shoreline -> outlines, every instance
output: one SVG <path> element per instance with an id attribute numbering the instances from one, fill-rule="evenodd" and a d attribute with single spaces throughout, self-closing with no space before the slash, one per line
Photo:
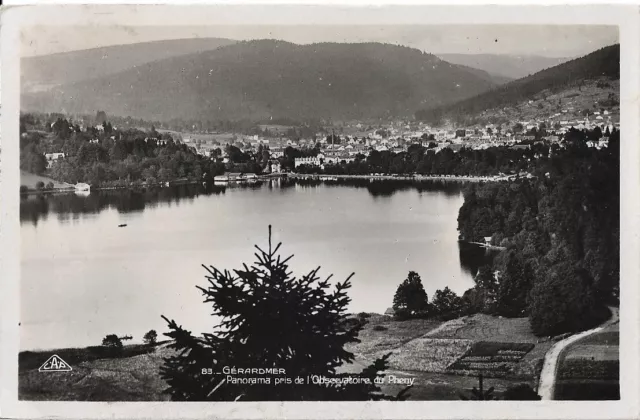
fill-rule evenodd
<path id="1" fill-rule="evenodd" d="M 367 179 L 371 181 L 392 181 L 396 180 L 409 181 L 427 181 L 432 180 L 441 181 L 464 182 L 508 182 L 513 180 L 508 177 L 499 177 L 495 176 L 491 177 L 471 176 L 443 175 L 417 175 L 413 176 L 403 175 L 343 175 L 309 174 L 287 173 L 279 173 L 277 174 L 271 174 L 259 175 L 256 181 L 264 181 L 285 178 L 306 180 L 309 179 L 317 179 L 321 181 L 331 181 L 337 179 Z M 35 190 L 31 189 L 25 192 L 20 192 L 20 196 L 73 193 L 77 191 L 74 186 L 44 190 Z M 159 183 L 154 185 L 140 185 L 97 187 L 90 188 L 96 191 L 119 190 L 154 187 L 163 188 L 168 187 L 164 184 Z M 192 185 L 197 185 L 202 183 L 199 181 L 169 181 L 169 186 Z M 228 185 L 232 183 L 227 182 L 223 185 Z M 214 182 L 213 185 L 219 185 Z"/>
<path id="2" fill-rule="evenodd" d="M 481 176 L 447 175 L 373 175 L 352 175 L 312 174 L 308 174 L 288 173 L 290 174 L 284 174 L 291 178 L 305 179 L 312 178 L 326 178 L 351 179 L 389 180 L 411 180 L 415 181 L 430 180 L 455 181 L 458 182 L 501 182 L 510 181 L 509 177 L 488 176 L 486 177 Z"/>

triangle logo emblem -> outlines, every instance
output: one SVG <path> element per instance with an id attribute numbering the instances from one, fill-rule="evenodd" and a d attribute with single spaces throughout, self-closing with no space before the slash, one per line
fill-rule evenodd
<path id="1" fill-rule="evenodd" d="M 68 364 L 58 356 L 54 354 L 37 370 L 40 372 L 65 372 L 72 371 L 72 369 L 69 364 Z"/>

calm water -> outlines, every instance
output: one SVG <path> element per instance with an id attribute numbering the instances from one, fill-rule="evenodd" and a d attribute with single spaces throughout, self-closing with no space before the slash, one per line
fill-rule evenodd
<path id="1" fill-rule="evenodd" d="M 391 304 L 397 286 L 411 269 L 419 273 L 430 298 L 436 289 L 447 286 L 460 294 L 473 285 L 472 277 L 485 252 L 476 248 L 461 249 L 457 240 L 457 214 L 463 200 L 459 185 L 433 182 L 414 184 L 397 181 L 371 183 L 367 181 L 324 184 L 313 182 L 274 181 L 253 186 L 237 188 L 187 186 L 148 192 L 94 192 L 88 197 L 69 195 L 27 198 L 21 204 L 22 273 L 21 290 L 21 348 L 28 349 L 97 345 L 106 334 L 133 335 L 135 343 L 148 330 L 166 331 L 163 314 L 196 333 L 208 331 L 212 325 L 211 310 L 195 286 L 206 285 L 204 264 L 230 269 L 239 268 L 242 262 L 253 263 L 254 243 L 266 247 L 269 223 L 273 225 L 274 241 L 283 241 L 282 254 L 296 254 L 289 264 L 294 273 L 301 274 L 321 265 L 321 276 L 332 274 L 337 281 L 354 272 L 350 311 L 384 312 Z"/>

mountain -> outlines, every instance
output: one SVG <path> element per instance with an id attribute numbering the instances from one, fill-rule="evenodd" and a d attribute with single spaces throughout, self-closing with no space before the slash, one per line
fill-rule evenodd
<path id="1" fill-rule="evenodd" d="M 98 78 L 110 75 L 151 62 L 171 57 L 210 50 L 237 42 L 233 40 L 214 38 L 204 38 L 202 39 L 184 39 L 157 41 L 125 45 L 120 45 L 31 57 L 22 57 L 21 62 L 22 90 L 26 92 L 31 92 L 45 90 L 54 86 L 79 82 L 84 80 Z"/>
<path id="2" fill-rule="evenodd" d="M 144 64 L 128 70 L 88 81 L 66 84 L 44 92 L 22 95 L 22 109 L 28 111 L 49 111 L 93 114 L 100 109 L 110 114 L 155 120 L 168 120 L 174 118 L 209 120 L 225 120 L 279 118 L 332 118 L 342 120 L 394 116 L 412 116 L 416 109 L 447 104 L 487 91 L 495 86 L 487 77 L 479 77 L 476 71 L 470 71 L 415 49 L 394 45 L 374 43 L 327 43 L 300 45 L 274 40 L 242 41 L 210 51 L 169 58 Z"/>
<path id="3" fill-rule="evenodd" d="M 536 95 L 544 91 L 552 93 L 574 86 L 579 87 L 587 81 L 592 81 L 603 78 L 614 80 L 620 80 L 620 52 L 619 43 L 611 46 L 605 47 L 590 54 L 539 72 L 533 75 L 503 85 L 489 91 L 447 106 L 425 108 L 415 113 L 417 119 L 434 123 L 447 119 L 461 120 L 478 114 L 486 110 L 513 106 L 520 102 L 531 99 Z"/>
<path id="4" fill-rule="evenodd" d="M 494 74 L 490 74 L 489 72 L 476 68 L 460 64 L 457 64 L 457 66 L 466 70 L 496 85 L 501 85 L 509 82 L 515 79 L 512 78 L 498 75 Z"/>
<path id="5" fill-rule="evenodd" d="M 518 55 L 478 54 L 440 54 L 439 57 L 448 62 L 455 64 L 462 65 L 482 70 L 494 76 L 503 77 L 510 80 L 522 78 L 536 73 L 544 69 L 556 66 L 571 59 L 572 58 L 556 58 L 532 55 Z"/>

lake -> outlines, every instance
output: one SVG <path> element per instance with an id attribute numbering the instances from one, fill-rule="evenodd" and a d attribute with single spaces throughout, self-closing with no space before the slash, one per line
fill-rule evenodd
<path id="1" fill-rule="evenodd" d="M 334 182 L 272 180 L 254 185 L 240 187 L 184 186 L 145 191 L 94 191 L 89 196 L 65 195 L 33 196 L 21 200 L 21 349 L 41 349 L 98 345 L 106 334 L 132 335 L 137 343 L 146 331 L 154 329 L 160 333 L 167 331 L 162 314 L 195 333 L 210 331 L 214 320 L 195 285 L 206 285 L 204 264 L 230 270 L 254 262 L 254 244 L 267 247 L 269 223 L 273 226 L 273 241 L 282 243 L 282 256 L 295 254 L 289 266 L 298 277 L 320 265 L 322 278 L 332 274 L 337 282 L 353 273 L 350 312 L 383 312 L 392 305 L 394 291 L 411 270 L 419 272 L 430 299 L 435 290 L 447 286 L 460 295 L 473 285 L 473 275 L 486 257 L 484 249 L 458 243 L 457 216 L 463 200 L 460 184 L 433 181 L 427 182 L 354 180 Z"/>

